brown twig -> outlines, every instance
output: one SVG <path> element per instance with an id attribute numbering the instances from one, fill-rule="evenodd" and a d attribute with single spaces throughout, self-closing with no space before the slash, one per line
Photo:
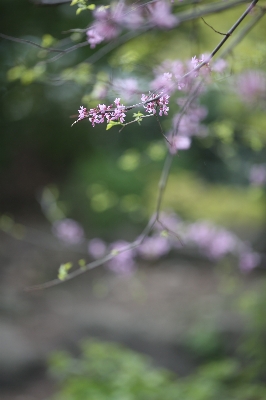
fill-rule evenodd
<path id="1" fill-rule="evenodd" d="M 215 32 L 221 35 L 225 36 L 228 34 L 224 33 L 218 31 L 205 21 L 203 17 L 201 17 L 201 18 L 205 24 L 209 27 Z"/>

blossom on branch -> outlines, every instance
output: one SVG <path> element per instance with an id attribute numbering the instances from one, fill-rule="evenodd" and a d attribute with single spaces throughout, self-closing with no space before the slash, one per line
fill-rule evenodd
<path id="1" fill-rule="evenodd" d="M 141 101 L 143 102 L 143 106 L 146 112 L 150 113 L 151 114 L 156 114 L 157 108 L 159 108 L 159 114 L 161 117 L 164 113 L 164 115 L 168 115 L 169 108 L 167 105 L 169 102 L 170 95 L 162 95 L 162 96 L 158 98 L 159 94 L 150 94 L 148 95 L 142 94 Z M 151 100 L 156 99 L 153 101 Z"/>
<path id="2" fill-rule="evenodd" d="M 127 107 L 121 104 L 120 98 L 116 98 L 114 101 L 116 107 L 113 107 L 113 104 L 107 106 L 104 104 L 100 104 L 96 107 L 88 110 L 88 109 L 82 106 L 78 109 L 79 117 L 72 125 L 84 119 L 88 119 L 91 123 L 93 127 L 97 124 L 105 122 L 109 123 L 113 121 L 122 124 L 125 122 L 126 114 L 127 111 L 141 104 Z M 159 112 L 159 116 L 167 115 L 169 110 L 168 104 L 170 95 L 164 95 L 154 94 L 146 96 L 147 95 L 143 94 L 141 100 L 146 112 L 150 114 L 156 114 L 157 108 Z"/>
<path id="3" fill-rule="evenodd" d="M 178 25 L 178 20 L 171 12 L 171 7 L 169 3 L 165 1 L 161 0 L 159 1 L 158 1 L 153 4 L 149 4 L 147 8 L 148 8 L 149 14 L 149 22 L 153 25 L 159 28 L 164 29 L 170 29 L 177 25 Z"/>

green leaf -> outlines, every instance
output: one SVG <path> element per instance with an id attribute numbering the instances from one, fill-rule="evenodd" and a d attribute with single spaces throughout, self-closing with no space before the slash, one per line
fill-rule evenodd
<path id="1" fill-rule="evenodd" d="M 169 237 L 169 232 L 167 230 L 163 230 L 160 235 L 163 237 L 167 237 L 165 238 Z"/>
<path id="2" fill-rule="evenodd" d="M 81 269 L 84 269 L 85 265 L 86 267 L 86 263 L 85 259 L 80 259 L 78 262 L 79 265 Z"/>
<path id="3" fill-rule="evenodd" d="M 123 127 L 123 124 L 119 122 L 111 121 L 107 124 L 106 130 L 108 130 L 112 128 L 114 126 L 118 125 L 122 125 Z"/>
<path id="4" fill-rule="evenodd" d="M 66 279 L 68 275 L 68 271 L 72 268 L 73 264 L 70 262 L 63 264 L 60 265 L 58 273 L 58 279 L 63 281 L 64 280 Z"/>

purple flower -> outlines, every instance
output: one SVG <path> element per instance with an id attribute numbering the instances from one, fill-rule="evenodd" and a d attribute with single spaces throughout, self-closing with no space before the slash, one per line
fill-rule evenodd
<path id="1" fill-rule="evenodd" d="M 88 115 L 87 109 L 85 107 L 81 106 L 80 107 L 79 111 L 78 109 L 79 115 L 79 117 L 77 121 L 81 120 L 87 117 Z"/>
<path id="2" fill-rule="evenodd" d="M 221 258 L 230 253 L 236 252 L 239 245 L 239 240 L 234 234 L 227 230 L 222 228 L 217 227 L 209 222 L 201 221 L 193 224 L 188 228 L 187 235 L 187 239 L 192 242 L 207 256 L 211 259 L 216 260 Z"/>
<path id="3" fill-rule="evenodd" d="M 172 73 L 167 72 L 169 73 L 164 73 L 157 76 L 151 83 L 151 89 L 159 91 L 162 90 L 166 91 L 169 93 L 173 92 L 174 89 L 175 91 L 175 85 L 173 84 L 172 77 Z"/>
<path id="4" fill-rule="evenodd" d="M 155 235 L 157 236 L 146 237 L 142 243 L 138 248 L 138 252 L 140 256 L 144 259 L 149 260 L 154 260 L 159 258 L 167 254 L 170 250 L 170 245 L 168 239 L 164 237 Z"/>
<path id="5" fill-rule="evenodd" d="M 87 39 L 90 44 L 90 48 L 95 48 L 95 46 L 105 40 L 109 41 L 117 37 L 120 32 L 120 28 L 115 22 L 111 13 L 110 9 L 106 9 L 105 7 L 98 7 L 94 12 L 95 21 L 92 26 L 88 29 L 86 33 L 87 35 Z"/>
<path id="6" fill-rule="evenodd" d="M 217 229 L 217 230 L 209 244 L 208 248 L 206 249 L 209 257 L 213 259 L 217 260 L 223 257 L 229 253 L 233 253 L 236 248 L 238 241 L 234 234 L 230 232 L 223 229 Z"/>
<path id="7" fill-rule="evenodd" d="M 106 254 L 106 251 L 107 247 L 104 241 L 98 238 L 93 238 L 95 239 L 90 240 L 88 244 L 88 252 L 92 257 L 96 259 L 101 258 Z"/>
<path id="8" fill-rule="evenodd" d="M 126 101 L 131 99 L 133 95 L 135 95 L 138 91 L 138 84 L 137 80 L 133 78 L 129 78 L 123 79 L 116 78 L 113 82 L 113 85 L 115 89 L 120 95 Z"/>
<path id="9" fill-rule="evenodd" d="M 207 109 L 203 106 L 201 106 L 196 103 L 191 105 L 187 111 L 183 115 L 178 113 L 174 115 L 172 122 L 173 130 L 174 132 L 181 136 L 189 136 L 187 137 L 195 136 L 199 136 L 197 135 L 204 136 L 206 133 L 206 128 L 202 123 L 201 125 L 201 120 L 205 118 L 207 114 Z M 178 102 L 179 106 L 182 107 L 184 99 L 179 99 Z"/>
<path id="10" fill-rule="evenodd" d="M 228 64 L 227 63 L 224 59 L 220 59 L 216 61 L 212 66 L 212 70 L 216 72 L 222 73 L 224 71 Z"/>
<path id="11" fill-rule="evenodd" d="M 248 103 L 251 103 L 257 101 L 262 98 L 265 94 L 266 90 L 266 75 L 264 72 L 256 70 L 251 70 L 243 73 L 237 78 L 236 83 L 236 91 L 242 100 Z"/>
<path id="12" fill-rule="evenodd" d="M 171 7 L 169 3 L 165 1 L 161 0 L 153 4 L 148 5 L 148 9 L 150 14 L 149 16 L 149 20 L 152 24 L 153 25 L 163 29 L 168 29 L 172 28 L 177 25 L 178 21 L 178 19 L 172 14 L 171 13 Z"/>
<path id="13" fill-rule="evenodd" d="M 87 40 L 90 45 L 90 46 L 92 49 L 96 47 L 96 45 L 100 43 L 104 40 L 104 35 L 103 37 L 97 29 L 97 27 L 91 27 L 93 28 L 89 28 L 86 33 L 87 37 Z"/>
<path id="14" fill-rule="evenodd" d="M 55 222 L 52 227 L 52 230 L 53 234 L 61 240 L 69 244 L 77 244 L 83 241 L 84 239 L 84 231 L 82 227 L 75 221 L 72 219 L 64 219 Z"/>
<path id="15" fill-rule="evenodd" d="M 167 229 L 169 230 L 177 233 L 180 228 L 181 230 L 182 223 L 180 218 L 174 213 L 170 213 L 162 212 L 161 214 L 160 212 L 159 221 L 162 223 L 160 223 L 156 221 L 155 226 L 156 230 L 157 230 L 160 232 L 165 229 Z"/>
<path id="16" fill-rule="evenodd" d="M 135 253 L 134 249 L 130 249 L 123 251 L 120 254 L 120 251 L 126 248 L 129 244 L 128 242 L 124 241 L 120 241 L 114 242 L 110 247 L 111 252 L 114 254 L 114 258 L 113 258 L 106 263 L 107 267 L 112 271 L 119 274 L 130 275 L 134 272 L 135 268 L 135 263 L 134 259 Z"/>
<path id="17" fill-rule="evenodd" d="M 186 150 L 190 148 L 191 144 L 191 138 L 186 136 L 185 136 L 178 135 L 174 136 L 171 142 L 171 145 L 169 145 L 169 150 L 171 154 L 176 154 L 178 150 Z M 172 135 L 167 135 L 170 136 Z"/>
<path id="18" fill-rule="evenodd" d="M 126 27 L 126 28 L 131 29 L 137 29 L 142 26 L 143 26 L 144 21 L 141 8 L 139 7 L 134 8 L 134 5 L 130 6 L 132 7 L 128 7 L 122 2 L 118 2 L 114 8 L 113 9 L 112 16 L 113 14 L 113 20 L 117 22 L 116 23 Z"/>
<path id="19" fill-rule="evenodd" d="M 249 272 L 256 267 L 257 267 L 260 262 L 261 258 L 259 254 L 255 252 L 249 251 L 244 251 L 240 256 L 239 263 L 239 267 L 242 272 Z"/>
<path id="20" fill-rule="evenodd" d="M 159 114 L 161 117 L 164 113 L 164 115 L 168 115 L 169 107 L 166 105 L 170 102 L 169 101 L 170 96 L 165 94 L 166 95 L 163 95 L 158 99 L 154 101 L 150 101 L 151 100 L 156 98 L 161 94 L 150 94 L 148 95 L 142 94 L 141 101 L 144 103 L 143 106 L 145 109 L 145 111 L 151 114 L 156 114 L 157 107 L 159 107 Z M 145 104 L 146 101 L 149 101 L 149 102 Z"/>
<path id="21" fill-rule="evenodd" d="M 250 183 L 255 186 L 261 186 L 265 184 L 266 182 L 266 164 L 260 164 L 256 165 L 253 165 L 250 170 L 249 177 Z"/>

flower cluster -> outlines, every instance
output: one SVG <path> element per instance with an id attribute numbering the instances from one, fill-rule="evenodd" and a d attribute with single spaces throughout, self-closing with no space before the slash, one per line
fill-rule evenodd
<path id="1" fill-rule="evenodd" d="M 116 107 L 113 107 L 113 104 L 107 106 L 104 104 L 100 104 L 96 107 L 88 110 L 88 109 L 82 106 L 78 109 L 79 114 L 78 118 L 72 125 L 84 119 L 88 119 L 91 123 L 93 127 L 97 124 L 106 122 L 109 123 L 113 121 L 116 121 L 122 124 L 124 123 L 127 111 L 133 108 L 134 106 L 127 107 L 120 103 L 120 98 L 116 98 L 114 101 Z M 147 97 L 144 93 L 141 98 L 141 102 L 143 102 L 138 105 L 142 104 L 146 112 L 151 114 L 155 114 L 158 108 L 160 116 L 168 114 L 169 109 L 168 105 L 170 96 L 165 94 L 149 94 Z"/>
<path id="2" fill-rule="evenodd" d="M 89 119 L 93 127 L 97 124 L 106 122 L 109 123 L 112 121 L 118 121 L 123 124 L 126 116 L 125 111 L 126 113 L 126 107 L 120 103 L 120 98 L 116 98 L 114 102 L 117 107 L 113 107 L 113 104 L 107 106 L 104 104 L 100 104 L 96 107 L 88 110 L 85 107 L 81 106 L 79 110 L 79 117 L 72 125 L 84 119 Z"/>
<path id="3" fill-rule="evenodd" d="M 150 94 L 148 95 L 142 94 L 141 101 L 143 102 L 143 106 L 146 112 L 150 113 L 151 114 L 155 114 L 158 107 L 160 116 L 164 115 L 168 115 L 169 107 L 166 105 L 168 105 L 170 96 L 165 94 L 158 98 L 159 94 Z M 154 101 L 152 100 L 155 99 Z"/>
<path id="4" fill-rule="evenodd" d="M 199 221 L 194 223 L 190 223 L 183 221 L 174 213 L 170 214 L 162 213 L 160 219 L 160 223 L 156 223 L 150 236 L 145 237 L 135 249 L 123 250 L 129 247 L 129 243 L 122 241 L 115 242 L 108 246 L 100 239 L 93 239 L 89 242 L 88 249 L 89 254 L 94 258 L 98 259 L 105 255 L 108 248 L 114 256 L 106 265 L 112 271 L 129 275 L 134 272 L 136 267 L 135 260 L 137 258 L 153 261 L 158 259 L 166 255 L 172 250 L 181 249 L 181 242 L 176 235 L 180 236 L 187 249 L 194 251 L 196 250 L 211 261 L 216 262 L 229 255 L 233 255 L 238 259 L 239 267 L 242 272 L 248 272 L 260 264 L 260 255 L 252 250 L 249 244 L 244 242 L 233 233 L 226 229 L 215 225 L 207 221 Z"/>
<path id="5" fill-rule="evenodd" d="M 117 37 L 123 28 L 126 28 L 130 30 L 134 30 L 143 27 L 145 24 L 162 29 L 170 29 L 177 25 L 178 21 L 176 17 L 171 12 L 171 7 L 169 3 L 163 0 L 159 0 L 153 4 L 145 5 L 141 7 L 127 6 L 124 1 L 114 2 L 108 7 L 101 6 L 97 7 L 93 13 L 94 19 L 93 23 L 86 32 L 88 42 L 91 48 L 95 48 L 96 45 L 104 41 L 109 41 Z"/>

